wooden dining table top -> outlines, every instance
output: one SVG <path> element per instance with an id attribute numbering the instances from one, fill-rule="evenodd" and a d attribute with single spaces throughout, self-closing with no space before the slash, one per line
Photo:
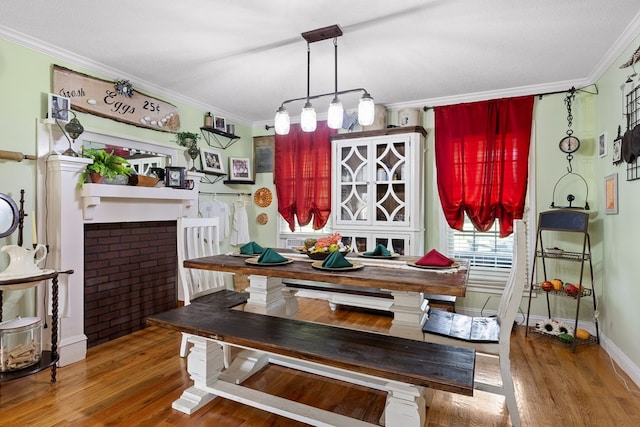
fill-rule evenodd
<path id="1" fill-rule="evenodd" d="M 419 257 L 400 257 L 395 259 L 386 266 L 382 263 L 375 265 L 366 265 L 359 269 L 339 271 L 313 268 L 311 260 L 301 259 L 294 259 L 291 263 L 274 265 L 266 264 L 252 264 L 245 262 L 250 258 L 236 255 L 217 255 L 207 257 L 185 260 L 184 267 L 188 268 L 290 279 L 306 280 L 362 287 L 377 288 L 395 291 L 413 292 L 464 297 L 466 293 L 468 274 L 468 261 L 457 261 L 462 267 L 453 272 L 410 267 L 404 262 L 414 262 Z M 359 263 L 359 258 L 349 256 L 348 260 L 353 263 Z M 288 251 L 277 249 L 286 258 Z"/>

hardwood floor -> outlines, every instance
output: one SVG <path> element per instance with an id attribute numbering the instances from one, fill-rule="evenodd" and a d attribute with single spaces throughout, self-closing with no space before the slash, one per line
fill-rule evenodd
<path id="1" fill-rule="evenodd" d="M 48 370 L 26 378 L 0 384 L 0 426 L 245 426 L 299 426 L 303 424 L 223 399 L 217 398 L 191 417 L 171 409 L 171 404 L 191 382 L 186 369 L 186 360 L 179 358 L 180 333 L 150 326 L 143 330 L 90 349 L 86 360 L 58 369 L 58 383 L 51 384 Z M 523 426 L 640 426 L 640 394 L 629 392 L 613 370 L 609 357 L 599 346 L 582 346 L 573 354 L 569 348 L 537 336 L 524 337 L 524 327 L 518 327 L 512 337 L 512 369 Z M 269 366 L 248 380 L 244 385 L 374 423 L 383 411 L 385 393 L 275 366 Z M 510 426 L 503 397 L 476 391 L 473 398 L 436 391 L 432 405 L 427 411 L 427 427 L 459 426 Z M 326 301 L 300 299 L 300 319 L 369 329 L 384 332 L 389 328 L 391 318 L 346 308 L 331 312 Z M 495 369 L 482 367 L 483 377 L 499 378 Z M 618 369 L 633 390 L 639 389 Z"/>

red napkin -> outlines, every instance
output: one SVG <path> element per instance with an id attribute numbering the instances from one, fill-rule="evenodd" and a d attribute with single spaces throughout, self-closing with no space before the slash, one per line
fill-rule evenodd
<path id="1" fill-rule="evenodd" d="M 417 261 L 416 262 L 417 265 L 432 266 L 444 267 L 452 265 L 454 261 L 434 249 L 430 251 Z"/>

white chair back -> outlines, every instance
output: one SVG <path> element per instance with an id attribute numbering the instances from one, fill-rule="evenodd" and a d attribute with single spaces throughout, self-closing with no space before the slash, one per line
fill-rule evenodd
<path id="1" fill-rule="evenodd" d="M 512 266 L 509 278 L 500 301 L 497 313 L 498 321 L 501 324 L 499 341 L 502 343 L 509 343 L 511 332 L 523 294 L 527 281 L 527 253 L 526 223 L 522 220 L 514 220 L 514 244 Z"/>
<path id="2" fill-rule="evenodd" d="M 220 254 L 219 241 L 219 218 L 179 218 L 177 222 L 177 229 L 178 233 L 177 240 L 178 268 L 179 275 L 184 291 L 184 305 L 190 304 L 195 298 L 225 289 L 225 282 L 222 273 L 198 269 L 183 268 L 183 260 L 216 255 Z"/>

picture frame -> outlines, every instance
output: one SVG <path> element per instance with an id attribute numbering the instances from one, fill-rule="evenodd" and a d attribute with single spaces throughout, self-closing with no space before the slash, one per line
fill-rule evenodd
<path id="1" fill-rule="evenodd" d="M 224 132 L 226 132 L 226 121 L 224 117 L 218 116 L 214 116 L 214 122 L 213 120 L 214 129 Z"/>
<path id="2" fill-rule="evenodd" d="M 235 181 L 253 181 L 253 177 L 252 173 L 250 160 L 249 158 L 233 157 L 229 157 L 229 179 Z"/>
<path id="3" fill-rule="evenodd" d="M 612 146 L 612 163 L 615 165 L 621 163 L 622 159 L 622 139 L 623 138 L 619 137 L 613 141 Z"/>
<path id="4" fill-rule="evenodd" d="M 273 172 L 274 162 L 275 136 L 271 135 L 266 136 L 253 137 L 255 170 L 256 173 L 266 173 Z"/>
<path id="5" fill-rule="evenodd" d="M 220 150 L 212 148 L 206 147 L 201 147 L 200 150 L 201 154 L 201 158 L 202 170 L 206 172 L 211 172 L 220 174 L 224 174 L 224 166 L 222 154 Z"/>
<path id="6" fill-rule="evenodd" d="M 70 122 L 71 116 L 70 111 L 71 107 L 71 103 L 70 98 L 57 95 L 58 94 L 50 93 L 48 95 L 48 108 L 47 110 L 48 118 L 54 119 L 64 123 Z"/>
<path id="7" fill-rule="evenodd" d="M 608 133 L 604 132 L 598 136 L 598 141 L 597 139 L 598 145 L 598 156 L 601 157 L 605 157 L 607 154 L 607 134 Z"/>
<path id="8" fill-rule="evenodd" d="M 604 177 L 604 191 L 605 209 L 605 213 L 609 215 L 612 214 L 618 214 L 618 174 L 614 173 Z"/>

